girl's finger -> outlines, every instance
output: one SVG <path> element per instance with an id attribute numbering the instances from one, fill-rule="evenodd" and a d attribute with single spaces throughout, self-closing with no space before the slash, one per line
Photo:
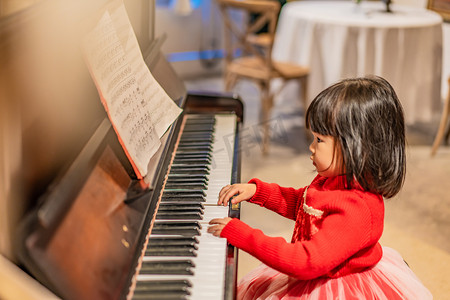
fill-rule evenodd
<path id="1" fill-rule="evenodd" d="M 223 204 L 224 198 L 224 197 L 227 193 L 232 187 L 231 185 L 226 185 L 228 186 L 224 186 L 219 193 L 219 198 L 218 203 L 219 205 Z"/>
<path id="2" fill-rule="evenodd" d="M 231 198 L 238 198 L 238 200 L 242 198 L 242 195 L 240 198 L 241 193 L 239 189 L 239 187 L 235 187 L 231 189 L 230 189 L 226 195 L 225 198 L 227 205 Z"/>
<path id="3" fill-rule="evenodd" d="M 223 220 L 225 219 L 221 218 L 213 218 L 215 219 L 211 219 L 209 223 L 211 225 L 219 224 L 223 224 Z"/>
<path id="4" fill-rule="evenodd" d="M 209 224 L 212 225 L 217 225 L 215 224 L 222 225 L 226 225 L 231 219 L 230 217 L 226 217 L 224 218 L 215 218 L 210 220 Z"/>
<path id="5" fill-rule="evenodd" d="M 221 233 L 224 226 L 225 225 L 215 225 L 208 227 L 207 232 L 213 234 L 215 236 L 220 237 L 220 233 Z"/>
<path id="6" fill-rule="evenodd" d="M 237 192 L 237 188 L 233 185 L 232 185 L 222 193 L 219 197 L 218 204 L 221 205 L 227 206 L 230 198 L 236 194 Z"/>

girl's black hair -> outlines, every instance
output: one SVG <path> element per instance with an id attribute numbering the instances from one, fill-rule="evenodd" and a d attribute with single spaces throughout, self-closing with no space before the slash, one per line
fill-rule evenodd
<path id="1" fill-rule="evenodd" d="M 403 109 L 393 88 L 385 79 L 375 76 L 367 76 L 369 77 L 345 79 L 327 88 L 316 97 L 308 108 L 305 119 L 307 128 L 320 134 L 335 137 L 342 150 L 343 168 L 346 175 L 346 187 L 351 189 L 355 181 L 365 190 L 380 194 L 386 198 L 392 197 L 398 193 L 404 182 L 406 170 L 405 137 L 405 129 Z"/>

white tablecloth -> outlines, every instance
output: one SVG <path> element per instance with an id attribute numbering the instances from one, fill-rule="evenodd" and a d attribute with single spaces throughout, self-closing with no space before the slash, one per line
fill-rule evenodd
<path id="1" fill-rule="evenodd" d="M 349 1 L 308 1 L 290 2 L 283 6 L 279 20 L 273 52 L 273 59 L 308 65 L 311 69 L 308 100 L 310 101 L 323 89 L 342 78 L 374 74 L 386 78 L 394 87 L 403 105 L 407 123 L 428 122 L 439 114 L 441 102 L 442 36 L 442 18 L 436 13 L 420 8 L 391 4 L 392 13 L 384 13 L 385 5 L 380 1 L 363 1 L 359 4 Z"/>

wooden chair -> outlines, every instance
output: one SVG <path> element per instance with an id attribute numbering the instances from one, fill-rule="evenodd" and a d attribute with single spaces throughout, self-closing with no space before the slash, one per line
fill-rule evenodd
<path id="1" fill-rule="evenodd" d="M 450 126 L 446 129 L 448 123 L 450 112 L 450 77 L 449 75 L 448 82 L 448 92 L 447 97 L 445 101 L 444 108 L 442 114 L 440 123 L 439 128 L 432 146 L 431 155 L 431 157 L 435 155 L 438 148 L 441 143 L 443 136 L 444 138 L 444 133 L 446 130 L 445 137 L 445 143 L 447 143 L 450 135 Z"/>
<path id="2" fill-rule="evenodd" d="M 262 147 L 263 153 L 267 153 L 270 137 L 270 128 L 269 123 L 271 110 L 273 106 L 273 98 L 283 87 L 287 80 L 296 79 L 301 85 L 303 107 L 306 112 L 307 100 L 307 80 L 309 72 L 309 67 L 286 63 L 272 61 L 272 50 L 280 8 L 280 2 L 269 0 L 216 0 L 223 17 L 225 32 L 224 42 L 225 46 L 225 90 L 231 90 L 239 79 L 248 79 L 254 82 L 260 87 L 261 95 L 261 105 L 260 120 L 263 126 Z M 245 19 L 243 24 L 236 24 L 232 18 L 234 12 L 244 13 Z M 276 78 L 282 79 L 282 86 L 275 92 L 271 90 L 271 81 Z M 260 29 L 267 24 L 267 33 L 257 34 Z M 257 15 L 257 18 L 248 18 L 250 14 Z"/>

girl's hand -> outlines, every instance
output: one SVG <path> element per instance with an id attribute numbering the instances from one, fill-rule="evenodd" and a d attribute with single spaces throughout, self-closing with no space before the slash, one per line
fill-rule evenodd
<path id="1" fill-rule="evenodd" d="M 235 184 L 231 185 L 228 185 L 222 188 L 219 194 L 218 205 L 227 206 L 231 198 L 231 204 L 235 204 L 244 201 L 248 200 L 255 194 L 256 190 L 256 184 Z"/>
<path id="2" fill-rule="evenodd" d="M 220 235 L 223 229 L 228 223 L 233 218 L 227 217 L 223 218 L 217 218 L 210 220 L 209 224 L 212 225 L 208 227 L 207 231 L 217 237 L 220 237 Z"/>

